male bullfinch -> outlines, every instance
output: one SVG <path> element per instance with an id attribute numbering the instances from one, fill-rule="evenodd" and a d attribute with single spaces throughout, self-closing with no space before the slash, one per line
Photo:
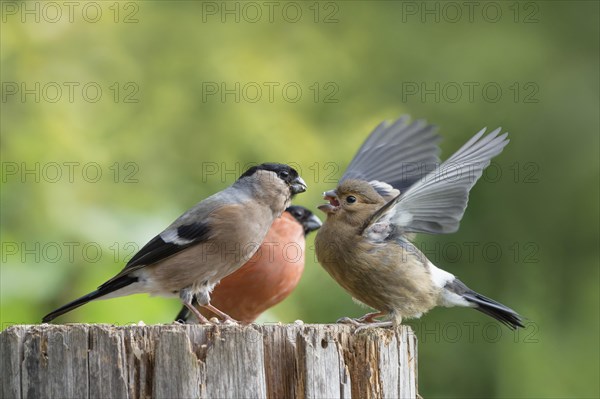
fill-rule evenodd
<path id="1" fill-rule="evenodd" d="M 272 224 L 290 204 L 291 197 L 306 190 L 306 184 L 294 169 L 287 165 L 274 163 L 265 163 L 250 168 L 237 179 L 232 185 L 200 202 L 183 214 L 162 232 L 151 240 L 130 260 L 122 271 L 90 293 L 44 316 L 43 322 L 47 322 L 90 301 L 140 293 L 164 296 L 178 296 L 186 307 L 195 314 L 200 322 L 208 322 L 192 304 L 192 298 L 196 298 L 199 304 L 228 320 L 233 319 L 210 304 L 210 293 L 219 280 L 235 271 L 254 255 Z"/>
<path id="2" fill-rule="evenodd" d="M 499 135 L 500 127 L 485 136 L 486 128 L 481 130 L 444 163 L 439 164 L 436 128 L 421 121 L 409 124 L 405 116 L 392 124 L 382 123 L 372 132 L 353 159 L 336 189 L 323 193 L 328 203 L 318 207 L 328 215 L 315 240 L 317 258 L 327 272 L 358 301 L 378 311 L 352 321 L 356 324 L 371 323 L 375 326 L 399 325 L 403 318 L 417 318 L 436 306 L 463 306 L 472 307 L 498 320 L 511 328 L 523 327 L 522 318 L 513 310 L 470 289 L 453 275 L 436 267 L 409 239 L 413 233 L 451 233 L 457 231 L 466 207 L 470 190 L 494 156 L 498 155 L 509 142 L 506 133 Z M 387 316 L 389 321 L 375 323 L 373 318 Z"/>
<path id="3" fill-rule="evenodd" d="M 263 312 L 284 300 L 294 289 L 300 280 L 304 267 L 305 235 L 319 228 L 322 224 L 319 218 L 306 208 L 299 206 L 289 206 L 279 219 L 274 221 L 261 246 L 251 259 L 235 272 L 222 279 L 211 294 L 211 304 L 237 320 L 246 323 L 251 323 L 259 317 Z M 196 322 L 184 305 L 175 320 L 182 322 Z M 215 314 L 204 308 L 198 308 L 200 312 L 209 319 Z"/>

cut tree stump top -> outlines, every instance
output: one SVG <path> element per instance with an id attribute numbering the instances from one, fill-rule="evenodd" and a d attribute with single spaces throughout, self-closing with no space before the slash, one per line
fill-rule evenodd
<path id="1" fill-rule="evenodd" d="M 88 324 L 44 325 L 15 325 L 0 333 L 1 390 L 3 398 L 306 398 L 417 398 L 417 339 L 408 326 L 395 329 L 366 328 L 355 335 L 353 326 L 343 325 L 221 325 L 142 325 L 120 326 Z"/>

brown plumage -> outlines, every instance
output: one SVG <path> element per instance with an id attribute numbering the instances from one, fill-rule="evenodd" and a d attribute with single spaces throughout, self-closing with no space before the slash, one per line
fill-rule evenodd
<path id="1" fill-rule="evenodd" d="M 337 188 L 323 194 L 329 203 L 318 207 L 328 215 L 315 240 L 317 258 L 327 272 L 358 301 L 378 311 L 359 319 L 354 323 L 373 322 L 375 317 L 386 316 L 392 320 L 374 324 L 382 326 L 401 323 L 403 318 L 416 318 L 436 306 L 468 306 L 484 312 L 512 328 L 523 326 L 521 317 L 511 309 L 469 289 L 453 275 L 436 267 L 408 240 L 414 232 L 447 233 L 456 231 L 466 207 L 469 191 L 493 156 L 497 155 L 508 142 L 505 134 L 498 137 L 499 129 L 484 137 L 484 128 L 443 164 L 437 164 L 437 138 L 432 127 L 420 122 L 409 124 L 403 118 L 391 125 L 380 125 L 364 143 L 349 166 Z"/>
<path id="2" fill-rule="evenodd" d="M 211 294 L 211 304 L 235 319 L 245 323 L 250 323 L 257 319 L 263 312 L 281 302 L 292 292 L 299 282 L 304 269 L 305 249 L 305 235 L 321 226 L 320 220 L 307 209 L 299 206 L 292 206 L 285 211 L 282 216 L 274 221 L 261 246 L 251 259 L 239 269 L 221 280 Z M 187 308 L 183 307 L 175 319 L 181 322 L 197 322 Z M 207 318 L 215 316 L 213 312 L 196 305 L 199 311 Z"/>
<path id="3" fill-rule="evenodd" d="M 260 245 L 273 222 L 289 206 L 292 195 L 305 191 L 306 185 L 295 170 L 287 165 L 266 163 L 250 168 L 231 186 L 201 201 L 182 215 L 162 232 L 151 240 L 131 259 L 120 273 L 100 286 L 97 290 L 63 306 L 45 316 L 42 322 L 47 322 L 92 300 L 110 298 L 139 293 L 166 296 L 178 296 L 184 305 L 192 311 L 201 322 L 208 322 L 192 305 L 192 299 L 196 298 L 199 304 L 226 319 L 232 319 L 210 304 L 210 293 L 219 280 L 235 271 L 251 257 Z"/>
<path id="4" fill-rule="evenodd" d="M 392 316 L 400 322 L 402 317 L 417 316 L 436 306 L 440 288 L 433 285 L 427 265 L 427 259 L 407 240 L 375 243 L 362 237 L 362 231 L 366 223 L 386 202 L 366 181 L 348 180 L 341 183 L 336 190 L 337 196 L 340 200 L 338 210 L 328 205 L 321 207 L 327 214 L 327 219 L 316 239 L 317 256 L 320 263 L 331 276 L 358 301 L 372 308 Z M 351 205 L 342 199 L 352 195 L 358 200 Z"/>

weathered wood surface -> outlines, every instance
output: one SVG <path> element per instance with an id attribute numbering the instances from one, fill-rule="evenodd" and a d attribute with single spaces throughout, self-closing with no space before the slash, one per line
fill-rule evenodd
<path id="1" fill-rule="evenodd" d="M 75 324 L 67 325 L 13 325 L 0 333 L 1 392 L 3 398 L 290 398 L 417 398 L 417 339 L 407 326 L 396 329 L 366 329 L 354 334 L 354 327 L 346 325 L 283 325 L 217 326 L 182 325 L 123 326 Z"/>

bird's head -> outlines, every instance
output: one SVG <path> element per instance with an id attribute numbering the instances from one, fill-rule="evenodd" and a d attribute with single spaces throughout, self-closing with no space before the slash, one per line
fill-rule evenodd
<path id="1" fill-rule="evenodd" d="M 385 199 L 366 181 L 350 179 L 342 181 L 335 190 L 331 190 L 324 193 L 324 199 L 330 203 L 321 205 L 318 208 L 327 214 L 328 219 L 333 218 L 344 220 L 353 225 L 359 226 L 381 207 L 386 203 Z"/>
<path id="2" fill-rule="evenodd" d="M 297 171 L 289 165 L 276 163 L 265 163 L 249 168 L 238 180 L 250 177 L 255 177 L 263 182 L 263 184 L 269 183 L 271 184 L 285 184 L 289 189 L 291 195 L 299 194 L 306 191 L 307 186 L 303 179 L 299 175 Z"/>
<path id="3" fill-rule="evenodd" d="M 322 224 L 321 220 L 308 209 L 301 206 L 293 205 L 285 209 L 298 223 L 302 225 L 305 235 L 320 228 Z"/>

